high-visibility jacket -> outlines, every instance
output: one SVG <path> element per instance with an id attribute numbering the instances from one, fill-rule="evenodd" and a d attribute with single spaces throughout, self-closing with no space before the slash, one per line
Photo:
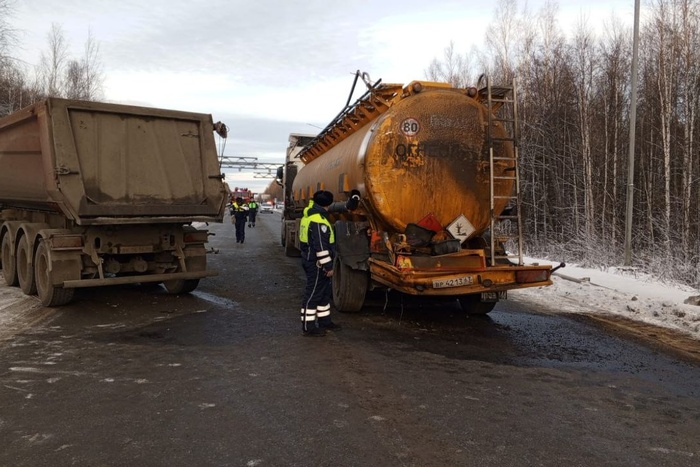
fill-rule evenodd
<path id="1" fill-rule="evenodd" d="M 300 224 L 299 238 L 301 243 L 302 255 L 307 261 L 316 261 L 318 266 L 328 270 L 332 270 L 332 261 L 335 255 L 335 238 L 333 228 L 324 209 L 318 206 L 310 206 Z"/>
<path id="2" fill-rule="evenodd" d="M 249 210 L 250 209 L 257 209 L 258 207 L 257 203 L 253 201 L 252 201 L 248 203 Z"/>
<path id="3" fill-rule="evenodd" d="M 303 216 L 300 222 L 299 240 L 303 244 L 308 243 L 308 229 L 310 220 L 308 214 L 309 210 L 314 206 L 313 200 L 310 200 L 308 205 L 304 208 L 303 212 Z"/>
<path id="4" fill-rule="evenodd" d="M 233 216 L 237 219 L 241 219 L 241 218 L 245 219 L 247 216 L 247 209 L 244 205 L 240 205 L 236 202 L 235 201 L 232 205 L 231 212 L 232 216 Z"/>

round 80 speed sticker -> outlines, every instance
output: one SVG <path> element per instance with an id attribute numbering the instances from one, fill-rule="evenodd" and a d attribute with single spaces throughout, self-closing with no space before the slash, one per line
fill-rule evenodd
<path id="1" fill-rule="evenodd" d="M 400 129 L 403 134 L 407 136 L 415 136 L 420 130 L 420 125 L 418 121 L 414 118 L 408 118 L 403 120 L 400 125 Z"/>

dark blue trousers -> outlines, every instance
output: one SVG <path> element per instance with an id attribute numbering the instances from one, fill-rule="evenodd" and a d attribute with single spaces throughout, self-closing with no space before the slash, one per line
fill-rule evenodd
<path id="1" fill-rule="evenodd" d="M 306 276 L 306 285 L 301 310 L 301 317 L 303 330 L 306 331 L 311 327 L 315 327 L 317 318 L 321 320 L 329 319 L 330 311 L 330 302 L 332 291 L 331 278 L 326 277 L 324 270 L 316 266 L 316 261 L 308 261 L 302 257 L 302 263 Z"/>
<path id="2" fill-rule="evenodd" d="M 236 238 L 237 242 L 243 243 L 245 237 L 246 217 L 236 217 L 235 220 L 235 226 Z"/>

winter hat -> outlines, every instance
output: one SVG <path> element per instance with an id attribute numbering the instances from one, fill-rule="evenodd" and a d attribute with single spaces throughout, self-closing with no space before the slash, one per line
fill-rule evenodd
<path id="1" fill-rule="evenodd" d="M 323 207 L 327 207 L 333 203 L 333 195 L 330 191 L 321 190 L 314 193 L 313 198 L 314 203 L 319 205 Z"/>

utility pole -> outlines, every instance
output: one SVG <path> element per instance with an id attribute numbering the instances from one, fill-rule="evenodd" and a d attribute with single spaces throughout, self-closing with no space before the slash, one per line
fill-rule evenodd
<path id="1" fill-rule="evenodd" d="M 634 15 L 633 50 L 632 65 L 630 109 L 629 132 L 629 165 L 627 195 L 626 224 L 624 266 L 631 266 L 631 254 L 632 232 L 634 183 L 635 143 L 636 115 L 637 93 L 637 77 L 638 55 L 639 29 L 640 0 L 635 0 Z"/>

